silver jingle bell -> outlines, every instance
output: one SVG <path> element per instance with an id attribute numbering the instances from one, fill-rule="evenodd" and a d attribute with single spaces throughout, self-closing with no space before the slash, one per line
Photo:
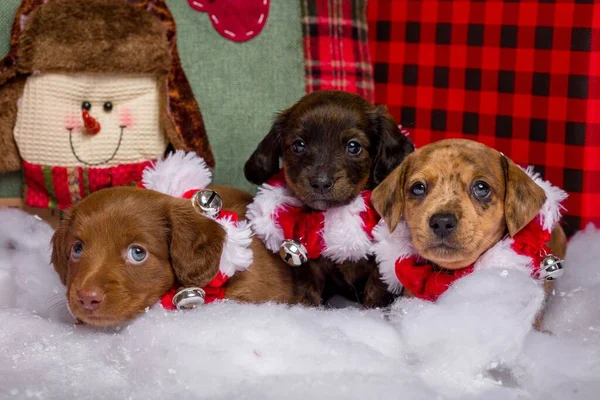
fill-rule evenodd
<path id="1" fill-rule="evenodd" d="M 564 274 L 563 263 L 565 261 L 551 254 L 548 254 L 542 261 L 537 276 L 538 279 L 547 280 L 553 280 L 563 275 Z"/>
<path id="2" fill-rule="evenodd" d="M 212 218 L 217 217 L 222 209 L 223 204 L 221 198 L 216 191 L 208 189 L 196 191 L 191 200 L 194 207 L 198 209 L 203 214 L 207 216 Z"/>
<path id="3" fill-rule="evenodd" d="M 180 289 L 174 296 L 172 301 L 174 306 L 179 310 L 188 310 L 197 308 L 205 303 L 205 292 L 202 288 L 195 287 Z"/>
<path id="4" fill-rule="evenodd" d="M 307 249 L 300 242 L 293 239 L 287 239 L 282 242 L 279 251 L 280 257 L 288 264 L 292 266 L 299 266 L 303 264 L 308 261 L 307 253 Z"/>

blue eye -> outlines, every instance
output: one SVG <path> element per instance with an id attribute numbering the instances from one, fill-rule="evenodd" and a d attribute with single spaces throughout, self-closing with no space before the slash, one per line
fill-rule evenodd
<path id="1" fill-rule="evenodd" d="M 296 153 L 300 153 L 304 152 L 306 146 L 304 142 L 303 141 L 298 139 L 299 140 L 294 141 L 292 145 L 292 150 Z"/>
<path id="2" fill-rule="evenodd" d="M 83 243 L 78 240 L 73 243 L 73 244 L 71 248 L 71 258 L 75 260 L 78 260 L 82 255 L 84 248 Z"/>
<path id="3" fill-rule="evenodd" d="M 147 251 L 143 248 L 137 245 L 133 245 L 128 248 L 127 256 L 128 260 L 132 262 L 133 263 L 140 263 L 144 261 L 147 257 Z"/>
<path id="4" fill-rule="evenodd" d="M 354 140 L 352 140 L 348 142 L 346 146 L 346 150 L 349 154 L 353 155 L 357 155 L 361 153 L 363 148 L 361 144 Z"/>
<path id="5" fill-rule="evenodd" d="M 411 186 L 409 190 L 412 195 L 416 197 L 421 197 L 425 195 L 427 189 L 425 184 L 421 182 L 417 182 Z"/>
<path id="6" fill-rule="evenodd" d="M 491 190 L 490 186 L 486 183 L 482 181 L 475 181 L 472 187 L 472 192 L 475 198 L 479 200 L 483 200 L 487 199 L 490 195 L 491 194 Z"/>

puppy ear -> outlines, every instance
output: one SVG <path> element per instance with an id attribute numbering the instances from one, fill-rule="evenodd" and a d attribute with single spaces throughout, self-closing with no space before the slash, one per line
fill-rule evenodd
<path id="1" fill-rule="evenodd" d="M 170 228 L 170 252 L 172 267 L 179 283 L 185 287 L 196 286 L 200 287 L 209 283 L 218 273 L 221 254 L 226 235 L 224 229 L 215 221 L 202 215 L 194 209 L 190 202 L 174 198 L 168 213 Z"/>
<path id="2" fill-rule="evenodd" d="M 373 109 L 371 113 L 371 118 L 372 122 L 375 127 L 375 132 L 378 139 L 378 146 L 377 153 L 374 160 L 372 171 L 372 182 L 375 186 L 382 182 L 389 173 L 401 163 L 406 156 L 415 150 L 414 144 L 401 132 L 392 116 L 389 114 L 384 106 L 378 106 Z"/>
<path id="3" fill-rule="evenodd" d="M 401 219 L 404 206 L 404 185 L 407 166 L 409 160 L 405 160 L 402 164 L 392 171 L 383 181 L 383 182 L 374 189 L 371 196 L 371 201 L 373 206 L 378 213 L 385 221 L 389 229 L 390 233 L 394 231 Z"/>
<path id="4" fill-rule="evenodd" d="M 244 167 L 244 173 L 247 180 L 255 184 L 259 185 L 265 182 L 279 171 L 279 160 L 281 156 L 281 139 L 287 119 L 287 111 L 282 111 L 276 118 L 268 134 L 259 144 L 254 152 L 247 161 Z"/>
<path id="5" fill-rule="evenodd" d="M 544 203 L 546 199 L 545 191 L 531 179 L 525 172 L 509 159 L 502 155 L 501 160 L 505 181 L 505 199 L 504 203 L 505 213 L 505 220 L 510 236 L 514 236 L 517 233 L 536 217 Z"/>
<path id="6" fill-rule="evenodd" d="M 67 283 L 68 267 L 68 263 L 70 255 L 70 243 L 67 241 L 69 232 L 71 228 L 72 218 L 72 212 L 68 211 L 64 213 L 64 215 L 59 226 L 54 233 L 51 240 L 52 247 L 51 262 L 61 281 L 65 286 Z"/>

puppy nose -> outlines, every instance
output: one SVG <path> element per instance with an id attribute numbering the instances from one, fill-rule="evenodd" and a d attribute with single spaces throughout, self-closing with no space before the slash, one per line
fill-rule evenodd
<path id="1" fill-rule="evenodd" d="M 77 297 L 81 306 L 85 309 L 89 311 L 93 311 L 99 308 L 101 303 L 106 295 L 98 289 L 93 289 L 84 289 L 77 292 Z"/>
<path id="2" fill-rule="evenodd" d="M 452 214 L 448 213 L 439 213 L 431 216 L 429 221 L 429 225 L 431 229 L 435 235 L 441 238 L 448 236 L 454 231 L 456 227 L 458 222 L 456 217 Z"/>
<path id="3" fill-rule="evenodd" d="M 322 174 L 310 178 L 310 184 L 312 188 L 316 191 L 318 191 L 322 194 L 326 193 L 330 191 L 333 185 L 333 181 L 332 177 Z"/>

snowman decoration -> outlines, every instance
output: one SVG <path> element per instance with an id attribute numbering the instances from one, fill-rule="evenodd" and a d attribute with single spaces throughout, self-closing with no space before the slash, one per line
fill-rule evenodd
<path id="1" fill-rule="evenodd" d="M 89 194 L 106 187 L 136 184 L 140 179 L 144 168 L 163 155 L 170 143 L 175 149 L 197 152 L 212 166 L 212 159 L 199 110 L 180 65 L 174 44 L 174 34 L 168 36 L 168 29 L 174 29 L 174 23 L 163 1 L 154 1 L 155 8 L 143 8 L 140 0 L 24 0 L 21 10 L 31 8 L 30 12 L 21 16 L 13 31 L 13 38 L 18 37 L 18 45 L 4 60 L 12 58 L 15 71 L 0 71 L 0 101 L 6 102 L 12 94 L 17 106 L 12 108 L 14 119 L 8 134 L 5 127 L 0 128 L 0 144 L 10 133 L 17 151 L 25 182 L 24 196 L 26 205 L 34 207 L 64 209 L 76 203 Z M 0 166 L 0 172 L 13 169 L 9 156 Z"/>

